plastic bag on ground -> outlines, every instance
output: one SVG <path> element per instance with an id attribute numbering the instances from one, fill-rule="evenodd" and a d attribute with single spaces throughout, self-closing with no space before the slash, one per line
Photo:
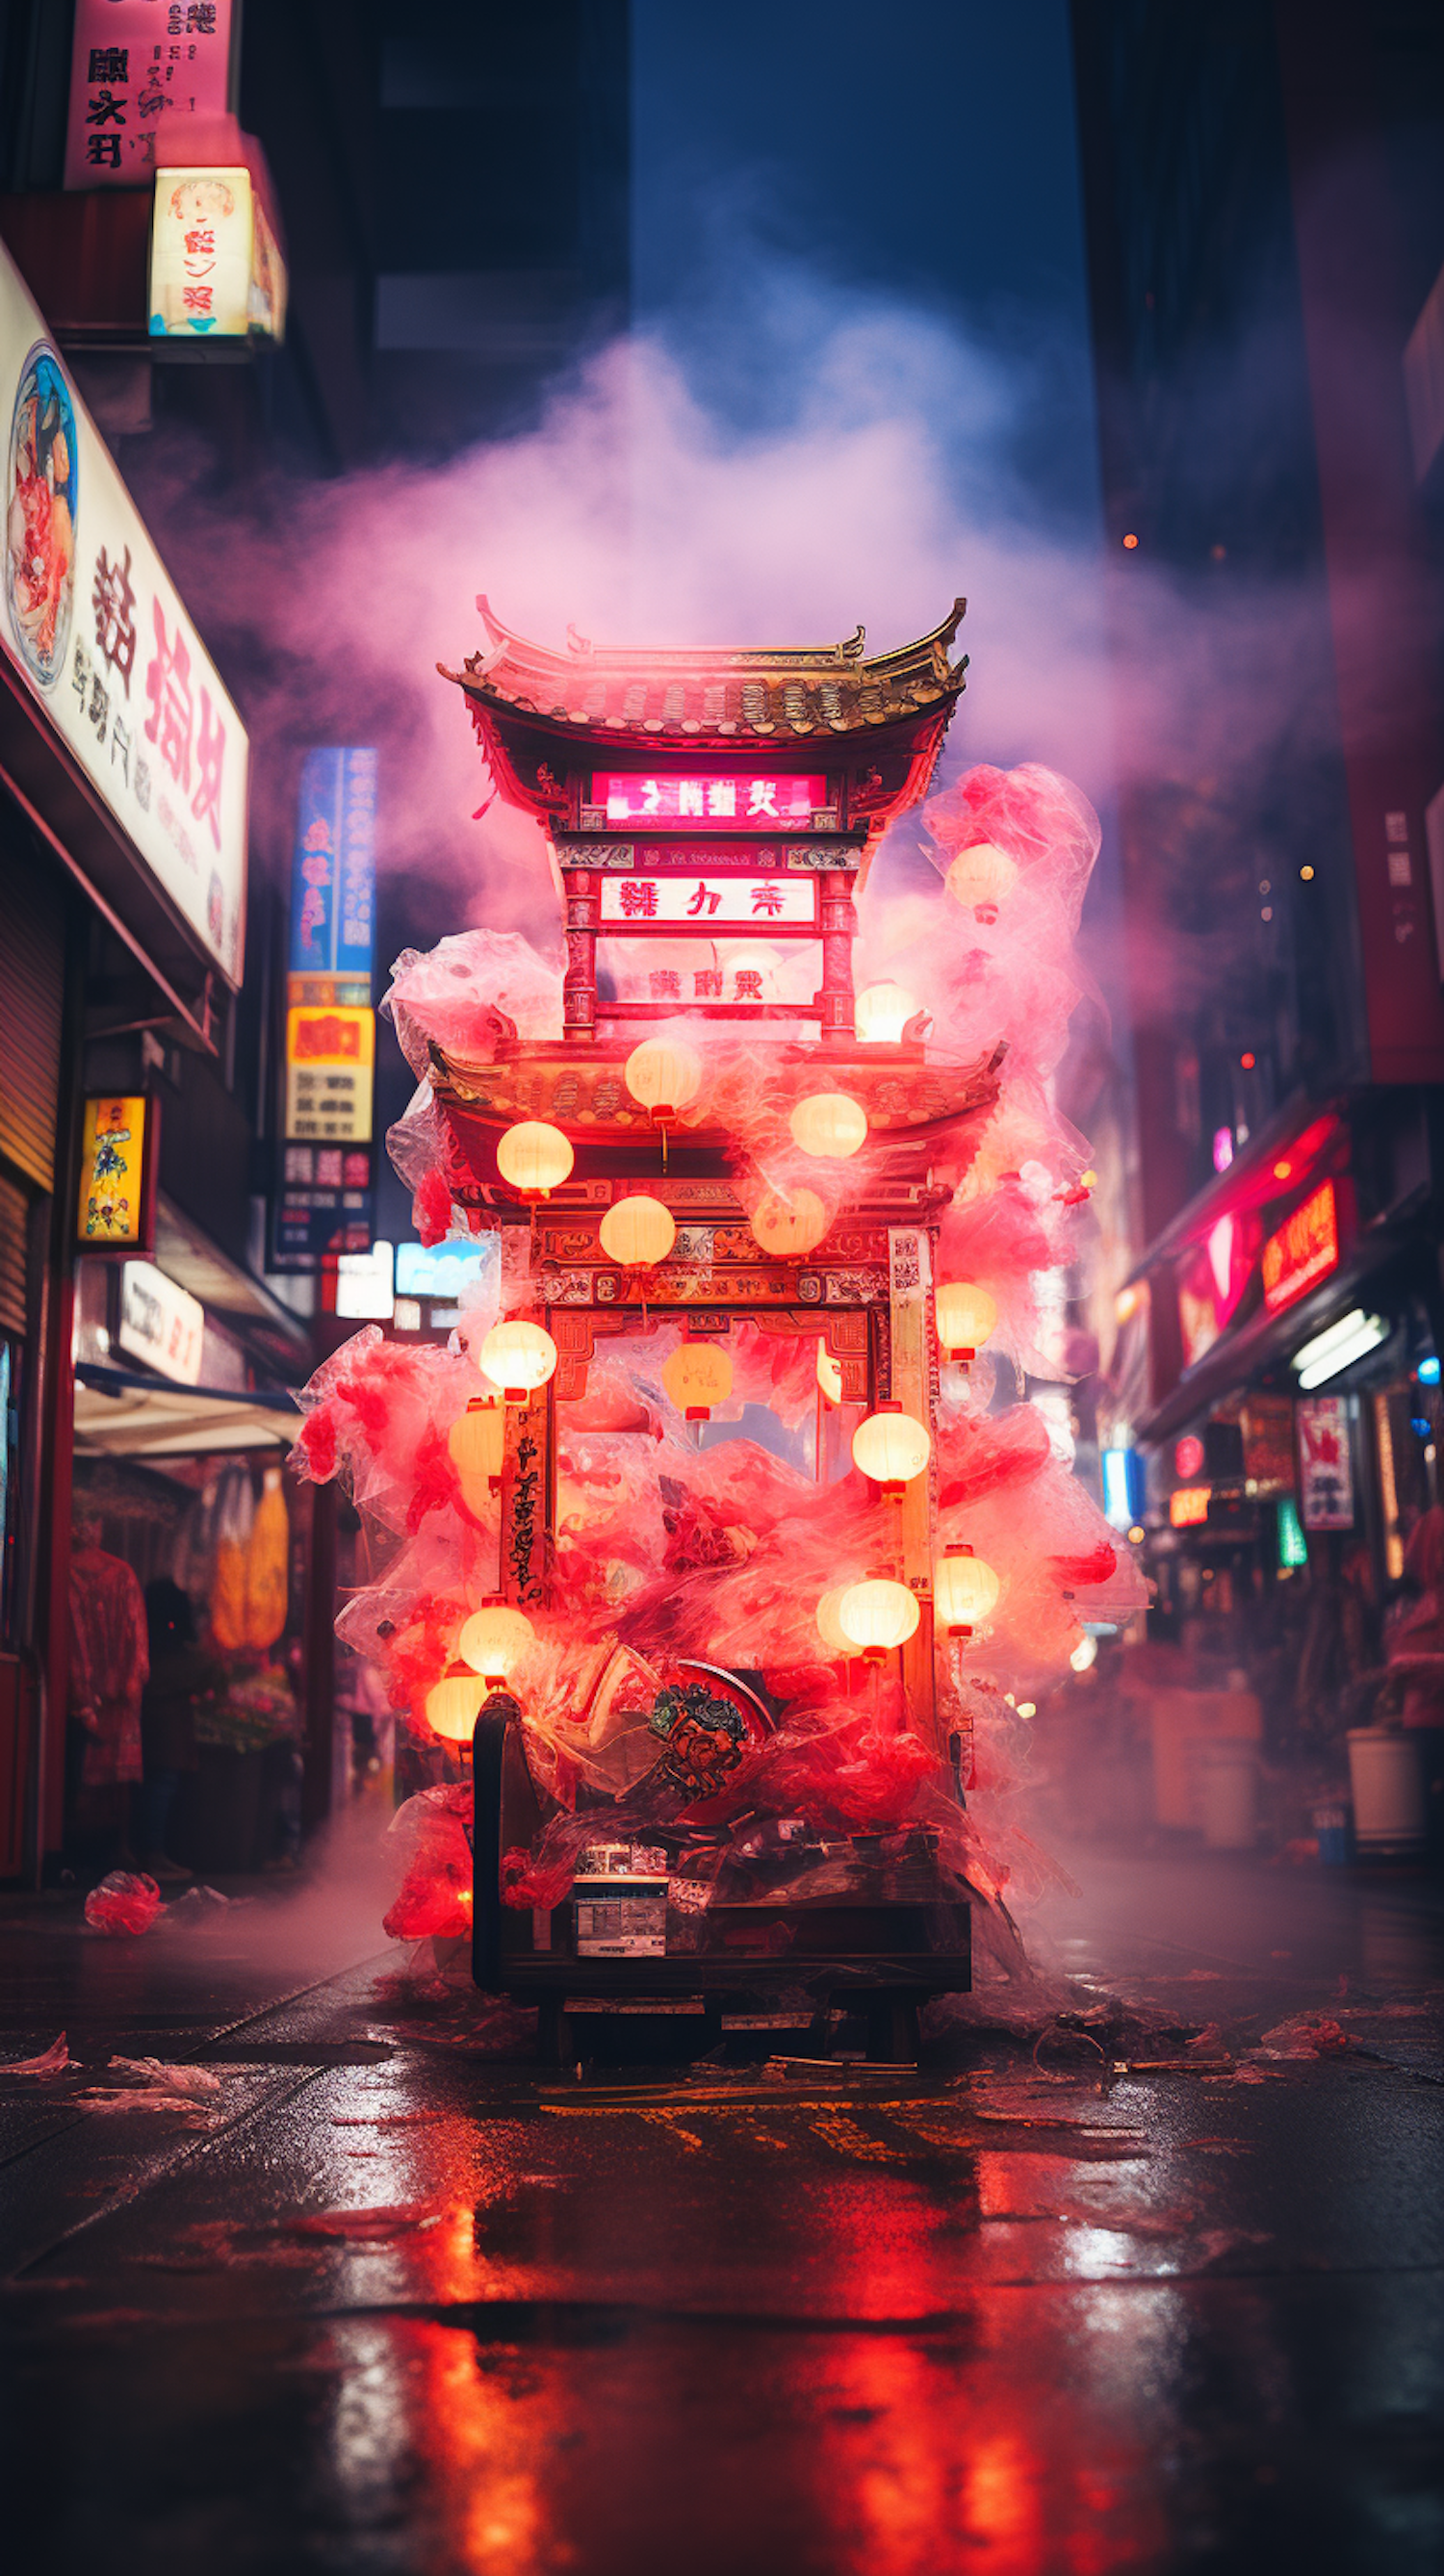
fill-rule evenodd
<path id="1" fill-rule="evenodd" d="M 158 1884 L 148 1875 L 117 1871 L 109 1873 L 85 1899 L 84 1916 L 91 1928 L 108 1936 L 137 1935 L 147 1932 L 163 1909 Z"/>

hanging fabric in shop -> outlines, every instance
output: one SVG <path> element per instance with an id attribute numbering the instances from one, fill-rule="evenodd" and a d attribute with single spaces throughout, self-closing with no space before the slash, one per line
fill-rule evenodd
<path id="1" fill-rule="evenodd" d="M 247 1559 L 255 1517 L 255 1503 L 248 1470 L 235 1468 L 223 1478 L 216 1516 L 217 1537 L 210 1607 L 211 1629 L 215 1643 L 227 1652 L 247 1645 Z"/>
<path id="2" fill-rule="evenodd" d="M 289 1548 L 289 1522 L 282 1485 L 282 1472 L 278 1465 L 264 1470 L 262 1497 L 257 1508 L 246 1551 L 245 1643 L 256 1650 L 268 1648 L 279 1638 L 285 1626 L 288 1601 Z"/>
<path id="3" fill-rule="evenodd" d="M 141 1697 L 150 1670 L 145 1605 L 139 1581 L 128 1563 L 103 1551 L 85 1531 L 72 1553 L 69 1584 L 70 1626 L 69 1708 L 86 1733 L 82 1779 L 88 1788 L 142 1778 Z"/>

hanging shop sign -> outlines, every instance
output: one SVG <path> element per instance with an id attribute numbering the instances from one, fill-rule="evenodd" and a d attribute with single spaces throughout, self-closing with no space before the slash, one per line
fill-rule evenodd
<path id="1" fill-rule="evenodd" d="M 207 0 L 207 6 L 173 0 L 76 0 L 64 171 L 66 189 L 147 186 L 158 161 L 195 121 L 224 117 L 229 103 L 233 41 L 239 34 L 239 12 L 230 0 Z"/>
<path id="2" fill-rule="evenodd" d="M 168 1378 L 186 1385 L 198 1385 L 201 1381 L 205 1316 L 203 1305 L 149 1261 L 127 1261 L 121 1270 L 118 1339 L 121 1348 Z"/>
<path id="3" fill-rule="evenodd" d="M 1293 1400 L 1288 1396 L 1250 1392 L 1242 1408 L 1241 1421 L 1244 1475 L 1260 1492 L 1290 1491 L 1294 1481 L 1294 1441 Z"/>
<path id="4" fill-rule="evenodd" d="M 375 1025 L 371 1008 L 324 1005 L 290 1009 L 287 1014 L 286 1139 L 347 1143 L 369 1142 L 371 1134 Z"/>
<path id="5" fill-rule="evenodd" d="M 248 740 L 232 703 L 8 253 L 0 247 L 0 433 L 6 440 L 4 598 L 0 642 L 45 717 L 198 941 L 233 987 L 241 982 L 245 918 Z"/>
<path id="6" fill-rule="evenodd" d="M 75 1248 L 88 1254 L 149 1252 L 154 1247 L 159 1104 L 143 1096 L 98 1095 L 85 1099 Z"/>
<path id="7" fill-rule="evenodd" d="M 1207 1524 L 1211 1499 L 1211 1486 L 1205 1485 L 1178 1488 L 1169 1498 L 1169 1516 L 1171 1525 L 1176 1529 Z"/>
<path id="8" fill-rule="evenodd" d="M 1295 1303 L 1312 1287 L 1339 1267 L 1340 1255 L 1339 1209 L 1334 1181 L 1326 1180 L 1291 1212 L 1279 1229 L 1265 1240 L 1262 1256 L 1262 1275 L 1265 1307 L 1274 1314 Z"/>
<path id="9" fill-rule="evenodd" d="M 156 171 L 150 242 L 148 306 L 151 336 L 188 339 L 264 337 L 283 339 L 288 286 L 285 265 L 259 193 L 246 166 L 162 167 Z"/>
<path id="10" fill-rule="evenodd" d="M 291 999 L 369 1001 L 374 952 L 376 810 L 378 757 L 375 748 L 331 748 L 311 750 L 303 763 L 292 866 L 289 971 L 293 977 L 334 979 L 366 988 L 359 992 L 292 993 Z"/>
<path id="11" fill-rule="evenodd" d="M 774 831 L 781 826 L 812 830 L 819 815 L 829 820 L 826 778 L 820 774 L 647 776 L 631 773 L 596 773 L 591 780 L 591 803 L 604 813 L 607 824 L 664 825 L 687 821 L 693 827 Z"/>
<path id="12" fill-rule="evenodd" d="M 1322 1397 L 1301 1398 L 1296 1404 L 1299 1515 L 1304 1531 L 1347 1530 L 1354 1526 L 1354 1505 L 1348 1398 L 1342 1396 Z"/>
<path id="13" fill-rule="evenodd" d="M 282 1148 L 280 1183 L 273 1202 L 272 1267 L 282 1273 L 317 1274 L 341 1255 L 363 1255 L 371 1245 L 374 1203 L 372 1150 L 367 1146 L 350 1147 L 289 1143 Z"/>

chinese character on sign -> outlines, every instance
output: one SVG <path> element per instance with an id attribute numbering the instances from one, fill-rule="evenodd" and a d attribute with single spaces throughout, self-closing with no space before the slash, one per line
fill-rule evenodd
<path id="1" fill-rule="evenodd" d="M 120 137 L 116 135 L 93 134 L 86 139 L 86 163 L 98 168 L 107 167 L 119 169 L 121 165 Z"/>
<path id="2" fill-rule="evenodd" d="M 111 738 L 111 754 L 112 766 L 119 759 L 123 775 L 129 785 L 129 765 L 132 740 L 130 729 L 117 713 L 113 723 Z"/>
<path id="3" fill-rule="evenodd" d="M 707 969 L 694 971 L 694 995 L 698 1000 L 721 999 L 723 992 L 723 976 L 720 970 Z"/>
<path id="4" fill-rule="evenodd" d="M 105 737 L 109 708 L 108 694 L 97 671 L 93 677 L 88 712 L 90 721 L 103 743 Z"/>
<path id="5" fill-rule="evenodd" d="M 783 909 L 783 899 L 781 887 L 770 884 L 754 884 L 752 888 L 752 911 L 754 915 L 778 917 Z"/>
<path id="6" fill-rule="evenodd" d="M 708 788 L 708 812 L 711 816 L 727 818 L 736 817 L 736 794 L 735 781 L 712 781 Z"/>
<path id="7" fill-rule="evenodd" d="M 716 914 L 720 906 L 721 898 L 720 893 L 699 881 L 686 907 L 687 916 L 694 918 L 705 916 L 710 917 Z"/>
<path id="8" fill-rule="evenodd" d="M 777 812 L 775 798 L 776 790 L 775 781 L 769 778 L 754 779 L 749 782 L 749 802 L 747 811 L 750 818 L 765 814 L 775 819 Z"/>
<path id="9" fill-rule="evenodd" d="M 197 758 L 200 775 L 191 810 L 196 820 L 208 820 L 216 849 L 221 847 L 219 804 L 226 734 L 224 724 L 213 713 L 208 692 L 201 686 L 201 714 L 197 748 Z"/>
<path id="10" fill-rule="evenodd" d="M 735 993 L 738 1001 L 761 1001 L 763 992 L 762 976 L 759 970 L 738 970 L 735 976 Z"/>
<path id="11" fill-rule="evenodd" d="M 168 640 L 160 601 L 154 601 L 155 653 L 148 667 L 146 686 L 151 712 L 143 731 L 180 787 L 190 787 L 192 712 L 190 688 L 190 655 L 179 625 L 173 641 Z"/>
<path id="12" fill-rule="evenodd" d="M 681 817 L 701 817 L 704 811 L 703 781 L 683 779 L 678 784 L 678 812 Z"/>
<path id="13" fill-rule="evenodd" d="M 650 976 L 650 987 L 652 998 L 658 1000 L 674 1000 L 680 998 L 680 976 L 675 970 L 653 970 Z"/>
<path id="14" fill-rule="evenodd" d="M 121 47 L 91 48 L 88 54 L 88 83 L 103 84 L 128 85 L 128 48 Z"/>
<path id="15" fill-rule="evenodd" d="M 109 87 L 102 87 L 88 103 L 86 109 L 86 123 L 100 128 L 110 123 L 120 126 L 126 123 L 125 102 L 117 101 Z"/>
<path id="16" fill-rule="evenodd" d="M 622 882 L 619 887 L 619 904 L 622 915 L 630 919 L 651 919 L 658 915 L 658 889 L 655 881 Z"/>
<path id="17" fill-rule="evenodd" d="M 134 619 L 135 595 L 130 579 L 131 551 L 127 543 L 121 562 L 112 563 L 103 544 L 98 552 L 92 596 L 97 647 L 107 663 L 121 674 L 127 697 L 135 656 L 137 639 Z"/>

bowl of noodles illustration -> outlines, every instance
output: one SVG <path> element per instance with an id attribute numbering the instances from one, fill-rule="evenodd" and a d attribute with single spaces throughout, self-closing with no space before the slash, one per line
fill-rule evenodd
<path id="1" fill-rule="evenodd" d="M 78 445 L 72 397 L 55 350 L 43 341 L 31 350 L 22 369 L 11 425 L 6 488 L 6 601 L 11 631 L 26 666 L 43 688 L 53 687 L 64 667 L 74 605 L 78 479 Z"/>

